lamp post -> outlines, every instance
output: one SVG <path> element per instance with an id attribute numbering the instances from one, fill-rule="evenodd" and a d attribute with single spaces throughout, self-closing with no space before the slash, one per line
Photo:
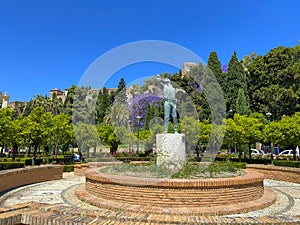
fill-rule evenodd
<path id="1" fill-rule="evenodd" d="M 237 142 L 234 142 L 234 153 L 237 154 Z"/>
<path id="2" fill-rule="evenodd" d="M 72 148 L 72 144 L 69 144 L 69 151 L 73 150 L 72 151 L 72 162 L 74 165 L 74 148 Z"/>
<path id="3" fill-rule="evenodd" d="M 138 136 L 137 149 L 137 155 L 139 152 L 139 145 L 140 131 L 140 122 L 141 118 L 142 117 L 138 116 L 136 118 L 138 122 Z"/>
<path id="4" fill-rule="evenodd" d="M 130 132 L 131 135 L 131 120 L 128 120 L 128 128 Z M 130 151 L 131 147 L 131 141 L 129 140 L 128 146 L 129 150 L 128 148 L 129 152 L 132 152 Z"/>
<path id="5" fill-rule="evenodd" d="M 233 115 L 233 110 L 231 108 L 228 112 L 229 119 L 230 117 L 233 118 L 234 114 Z"/>
<path id="6" fill-rule="evenodd" d="M 272 142 L 272 138 L 270 141 L 270 152 L 271 160 L 271 164 L 273 164 L 273 153 Z M 268 112 L 266 114 L 269 124 L 271 120 L 272 113 Z"/>

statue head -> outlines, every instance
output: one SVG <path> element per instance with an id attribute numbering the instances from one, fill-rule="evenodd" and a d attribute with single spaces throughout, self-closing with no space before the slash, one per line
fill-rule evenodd
<path id="1" fill-rule="evenodd" d="M 164 78 L 166 79 L 163 79 L 163 82 L 166 84 L 170 84 L 170 80 L 168 78 Z"/>

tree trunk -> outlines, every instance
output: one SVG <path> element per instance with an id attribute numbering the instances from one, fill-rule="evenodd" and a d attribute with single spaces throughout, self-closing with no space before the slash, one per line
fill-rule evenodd
<path id="1" fill-rule="evenodd" d="M 15 142 L 15 144 L 13 144 L 13 148 L 12 157 L 13 161 L 15 161 L 15 159 L 18 153 L 18 146 Z"/>
<path id="2" fill-rule="evenodd" d="M 96 146 L 94 146 L 93 156 L 96 157 Z"/>
<path id="3" fill-rule="evenodd" d="M 31 150 L 31 146 L 29 146 L 28 153 L 27 152 L 27 157 L 30 157 Z"/>
<path id="4" fill-rule="evenodd" d="M 242 155 L 241 150 L 239 145 L 238 148 L 238 161 L 241 162 L 241 157 Z"/>
<path id="5" fill-rule="evenodd" d="M 251 144 L 249 143 L 248 145 L 249 149 L 248 147 L 249 153 L 249 163 L 252 163 L 252 159 L 251 150 Z"/>
<path id="6" fill-rule="evenodd" d="M 57 158 L 58 152 L 58 144 L 56 142 L 55 147 L 55 158 Z"/>
<path id="7" fill-rule="evenodd" d="M 35 144 L 34 149 L 32 160 L 32 165 L 35 165 L 36 163 L 36 156 L 39 145 L 40 144 Z"/>
<path id="8" fill-rule="evenodd" d="M 89 154 L 90 148 L 88 146 L 86 150 L 87 150 L 87 158 L 89 158 Z"/>

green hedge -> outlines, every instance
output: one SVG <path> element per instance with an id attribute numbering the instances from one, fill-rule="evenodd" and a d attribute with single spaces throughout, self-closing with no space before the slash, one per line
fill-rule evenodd
<path id="1" fill-rule="evenodd" d="M 63 173 L 64 172 L 70 172 L 74 171 L 74 165 L 64 165 Z"/>
<path id="2" fill-rule="evenodd" d="M 245 162 L 232 162 L 233 166 L 240 169 L 246 169 L 246 167 L 247 163 Z"/>
<path id="3" fill-rule="evenodd" d="M 0 170 L 14 169 L 17 168 L 23 168 L 25 164 L 23 163 L 25 162 L 0 162 Z"/>
<path id="4" fill-rule="evenodd" d="M 291 167 L 300 168 L 300 161 L 296 161 L 284 160 L 277 160 L 273 161 L 273 164 L 276 166 L 282 166 Z"/>
<path id="5" fill-rule="evenodd" d="M 123 161 L 150 161 L 150 157 L 115 157 L 116 160 Z"/>
<path id="6" fill-rule="evenodd" d="M 255 164 L 263 164 L 268 165 L 266 164 L 271 164 L 271 159 L 267 157 L 263 157 L 265 158 L 252 158 L 251 163 L 249 158 L 241 158 L 241 162 Z M 239 161 L 238 157 L 231 157 L 231 155 L 227 154 L 223 154 L 225 155 L 217 155 L 215 159 L 215 161 L 219 161 L 224 162 L 230 160 L 228 161 L 235 162 L 239 162 Z"/>

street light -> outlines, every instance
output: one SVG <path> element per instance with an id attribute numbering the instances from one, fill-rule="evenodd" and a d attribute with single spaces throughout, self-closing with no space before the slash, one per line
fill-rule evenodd
<path id="1" fill-rule="evenodd" d="M 270 140 L 270 152 L 271 160 L 271 164 L 273 164 L 273 151 L 272 144 L 272 140 Z M 271 119 L 270 119 L 272 115 L 272 113 L 268 112 L 266 114 L 269 124 L 270 122 Z"/>
<path id="2" fill-rule="evenodd" d="M 74 148 L 72 148 L 72 144 L 69 144 L 69 153 L 72 149 L 72 162 L 74 165 Z"/>
<path id="3" fill-rule="evenodd" d="M 138 116 L 136 118 L 138 122 L 138 136 L 137 149 L 137 155 L 139 152 L 139 140 L 140 136 L 139 138 L 140 134 L 140 122 L 141 118 L 142 117 Z"/>
<path id="4" fill-rule="evenodd" d="M 270 118 L 272 115 L 273 114 L 269 112 L 267 113 L 266 114 L 266 115 L 268 119 L 269 123 L 270 122 Z"/>
<path id="5" fill-rule="evenodd" d="M 128 123 L 128 128 L 130 132 L 131 135 L 131 121 L 129 118 Z M 131 152 L 131 142 L 129 139 L 128 148 L 129 152 Z"/>
<path id="6" fill-rule="evenodd" d="M 233 118 L 234 114 L 232 109 L 231 108 L 228 112 L 228 116 L 232 118 Z"/>

